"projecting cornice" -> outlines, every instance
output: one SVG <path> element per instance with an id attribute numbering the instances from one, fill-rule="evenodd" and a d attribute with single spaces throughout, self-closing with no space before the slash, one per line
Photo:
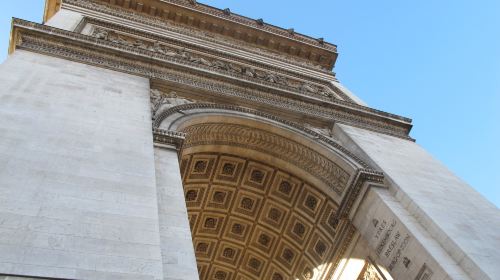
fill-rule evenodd
<path id="1" fill-rule="evenodd" d="M 245 77 L 242 73 L 233 74 L 228 70 L 214 68 L 216 60 L 204 62 L 199 57 L 189 56 L 183 57 L 184 51 L 170 56 L 166 51 L 158 52 L 155 48 L 143 47 L 142 44 L 132 46 L 99 38 L 21 20 L 14 19 L 9 52 L 13 52 L 18 48 L 53 56 L 149 78 L 159 88 L 175 87 L 180 92 L 187 92 L 203 98 L 223 103 L 233 100 L 244 106 L 274 113 L 314 123 L 320 122 L 324 126 L 331 126 L 334 122 L 347 124 L 411 140 L 408 135 L 411 128 L 411 120 L 406 118 L 386 113 L 346 101 L 298 90 L 255 77 Z M 212 66 L 205 66 L 208 62 Z"/>
<path id="2" fill-rule="evenodd" d="M 303 60 L 329 70 L 333 69 L 338 54 L 336 45 L 325 42 L 322 38 L 314 38 L 297 33 L 292 29 L 285 29 L 268 24 L 261 19 L 256 20 L 232 13 L 229 9 L 222 10 L 190 0 L 76 0 L 47 0 L 44 19 L 46 21 L 62 7 L 66 4 L 71 5 L 99 4 L 121 9 L 138 14 L 150 16 L 160 20 L 193 28 L 201 32 L 218 36 L 222 36 L 243 44 L 250 45 Z"/>

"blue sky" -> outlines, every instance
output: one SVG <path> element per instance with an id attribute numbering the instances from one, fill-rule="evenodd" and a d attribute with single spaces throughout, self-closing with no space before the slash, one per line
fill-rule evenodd
<path id="1" fill-rule="evenodd" d="M 295 30 L 314 37 L 323 37 L 328 41 L 338 45 L 340 55 L 335 70 L 340 81 L 354 92 L 372 107 L 412 118 L 415 125 L 410 135 L 453 171 L 499 207 L 500 203 L 500 95 L 500 0 L 429 0 L 409 1 L 393 0 L 371 1 L 345 1 L 327 0 L 305 1 L 262 1 L 206 0 L 201 2 L 221 8 L 229 8 L 234 12 L 254 18 L 263 18 L 266 22 Z M 44 0 L 17 0 L 4 2 L 0 11 L 0 62 L 6 58 L 11 16 L 41 22 Z"/>

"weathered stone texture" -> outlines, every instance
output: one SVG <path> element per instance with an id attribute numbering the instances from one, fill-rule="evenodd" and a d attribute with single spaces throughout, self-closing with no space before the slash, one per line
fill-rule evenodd
<path id="1" fill-rule="evenodd" d="M 46 24 L 46 25 L 70 31 L 72 31 L 76 28 L 83 18 L 83 16 L 79 13 L 71 11 L 64 9 L 62 9 L 52 17 Z"/>
<path id="2" fill-rule="evenodd" d="M 82 64 L 18 50 L 0 66 L 0 214 L 0 270 L 4 273 L 31 276 L 96 279 L 162 279 L 161 255 L 159 249 L 158 216 L 154 167 L 154 157 L 149 106 L 149 82 L 145 79 Z"/>
<path id="3" fill-rule="evenodd" d="M 474 280 L 494 279 L 500 272 L 500 211 L 410 139 L 411 119 L 369 108 L 329 72 L 337 56 L 335 45 L 240 16 L 191 1 L 159 1 L 63 0 L 47 0 L 45 25 L 14 19 L 9 58 L 0 67 L 0 280 L 63 279 L 187 280 L 200 279 L 347 279 Z"/>
<path id="4" fill-rule="evenodd" d="M 155 149 L 156 171 L 160 233 L 161 246 L 163 262 L 164 280 L 178 280 L 182 279 L 189 280 L 198 279 L 198 275 L 196 261 L 188 218 L 188 214 L 184 197 L 184 193 L 178 160 L 177 151 L 171 148 L 157 147 Z"/>
<path id="5" fill-rule="evenodd" d="M 442 164 L 431 156 L 421 147 L 413 142 L 356 128 L 340 125 L 335 127 L 335 134 L 343 143 L 346 147 L 368 162 L 377 167 L 386 174 L 392 196 L 396 202 L 389 206 L 397 214 L 397 206 L 401 205 L 418 224 L 424 228 L 428 233 L 472 279 L 494 279 L 500 273 L 498 248 L 500 248 L 500 242 L 498 235 L 500 228 L 499 212 L 497 208 L 457 177 Z"/>

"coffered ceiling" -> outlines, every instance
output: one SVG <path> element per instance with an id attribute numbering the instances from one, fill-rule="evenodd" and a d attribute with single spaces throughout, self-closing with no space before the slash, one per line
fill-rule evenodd
<path id="1" fill-rule="evenodd" d="M 276 166 L 231 154 L 203 152 L 183 155 L 181 159 L 181 170 L 183 178 L 185 196 L 198 266 L 200 279 L 212 279 L 216 280 L 233 279 L 317 279 L 327 271 L 327 265 L 335 253 L 333 241 L 336 229 L 334 215 L 338 206 L 322 192 L 307 182 L 307 178 L 299 178 Z"/>

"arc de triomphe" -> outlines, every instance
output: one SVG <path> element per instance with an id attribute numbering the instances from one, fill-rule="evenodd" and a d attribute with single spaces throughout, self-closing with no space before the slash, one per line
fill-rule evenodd
<path id="1" fill-rule="evenodd" d="M 369 108 L 338 81 L 332 71 L 337 55 L 336 45 L 256 20 L 189 0 L 47 0 L 43 25 L 14 18 L 8 59 L 0 67 L 0 275 L 0 279 L 239 279 L 315 279 L 408 279 L 412 280 L 495 279 L 499 273 L 500 226 L 499 211 L 425 151 L 410 137 L 411 119 Z"/>

